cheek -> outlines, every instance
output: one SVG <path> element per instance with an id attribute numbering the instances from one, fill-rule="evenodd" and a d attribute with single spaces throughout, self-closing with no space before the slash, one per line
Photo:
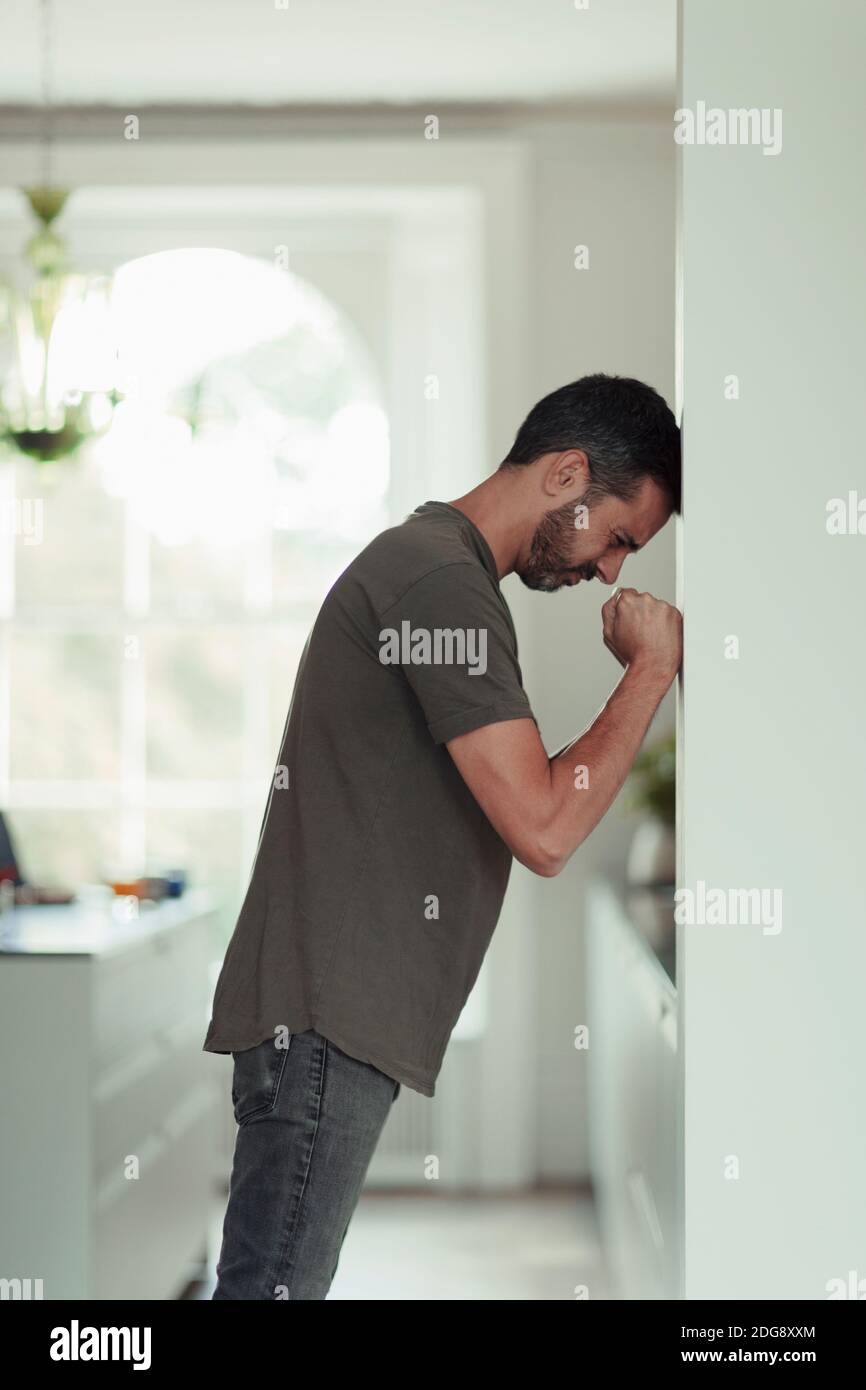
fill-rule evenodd
<path id="1" fill-rule="evenodd" d="M 603 551 L 599 544 L 598 536 L 587 526 L 585 529 L 576 528 L 573 532 L 570 543 L 571 555 L 576 562 L 583 563 L 598 558 Z"/>

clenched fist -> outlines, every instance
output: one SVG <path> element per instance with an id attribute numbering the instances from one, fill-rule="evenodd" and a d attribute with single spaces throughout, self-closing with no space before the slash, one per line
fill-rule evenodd
<path id="1" fill-rule="evenodd" d="M 603 641 L 624 668 L 636 663 L 669 682 L 674 679 L 682 661 L 682 615 L 676 607 L 647 593 L 639 592 L 631 587 L 616 591 L 602 606 Z"/>

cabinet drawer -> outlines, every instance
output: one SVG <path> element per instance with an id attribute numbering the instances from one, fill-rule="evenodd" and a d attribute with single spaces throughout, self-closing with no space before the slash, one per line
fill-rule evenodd
<path id="1" fill-rule="evenodd" d="M 677 1299 L 680 1241 L 677 1190 L 677 1001 L 674 986 L 613 895 L 602 887 L 591 893 L 589 919 L 589 1003 L 592 1043 L 589 1055 L 591 1159 L 605 1249 L 620 1296 L 633 1299 Z"/>
<path id="2" fill-rule="evenodd" d="M 126 1182 L 115 1198 L 94 1213 L 91 1285 L 94 1299 L 172 1299 L 178 1295 L 188 1265 L 202 1254 L 212 1206 L 208 1164 L 216 1138 L 215 1111 L 208 1098 L 211 1088 L 193 1094 L 186 1124 L 170 1136 L 159 1132 L 151 1137 L 138 1181 Z"/>
<path id="3" fill-rule="evenodd" d="M 98 963 L 94 975 L 93 1024 L 93 1053 L 97 1081 L 121 1060 L 143 1047 L 162 1029 L 171 1028 L 190 1013 L 190 998 L 207 998 L 208 981 L 207 922 L 200 918 L 178 930 L 162 933 L 121 954 Z"/>
<path id="4" fill-rule="evenodd" d="M 197 1008 L 174 1028 L 157 1032 L 138 1049 L 104 1076 L 93 1094 L 93 1128 L 92 1171 L 97 1203 L 103 1185 L 123 1177 L 124 1164 L 129 1155 L 140 1155 L 147 1145 L 148 1136 L 158 1131 L 202 1082 L 210 1083 L 215 1080 L 213 1069 L 208 1067 L 208 1057 L 202 1050 L 201 1010 Z"/>

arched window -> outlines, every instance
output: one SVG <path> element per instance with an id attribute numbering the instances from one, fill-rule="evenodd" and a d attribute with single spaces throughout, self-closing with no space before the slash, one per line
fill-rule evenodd
<path id="1" fill-rule="evenodd" d="M 388 429 L 379 382 L 363 340 L 350 321 L 314 287 L 273 264 L 228 250 L 182 248 L 125 262 L 115 274 L 112 312 L 125 398 L 107 435 L 55 470 L 53 483 L 26 459 L 15 463 L 17 495 L 42 504 L 45 529 L 39 544 L 15 546 L 16 603 L 8 678 L 14 734 L 9 772 L 10 806 L 30 876 L 67 883 L 186 867 L 194 880 L 221 888 L 229 923 L 249 869 L 299 655 L 317 607 L 333 580 L 369 538 L 387 524 Z"/>

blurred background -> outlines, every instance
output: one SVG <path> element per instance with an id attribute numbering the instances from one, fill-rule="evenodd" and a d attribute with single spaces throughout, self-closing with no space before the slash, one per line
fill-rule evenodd
<path id="1" fill-rule="evenodd" d="M 2 1048 L 5 1126 L 0 1276 L 44 1281 L 44 1297 L 207 1298 L 211 1290 L 233 1142 L 229 1059 L 200 1054 L 214 982 L 248 878 L 299 655 L 322 596 L 365 541 L 425 500 L 457 497 L 495 469 L 529 407 L 551 389 L 594 370 L 642 377 L 674 404 L 676 7 L 673 0 L 616 0 L 603 4 L 477 0 L 432 5 L 396 0 L 111 4 L 106 0 L 4 0 L 0 128 L 6 173 L 0 193 L 0 796 Z M 660 709 L 636 778 L 559 879 L 536 880 L 517 864 L 492 948 L 454 1035 L 433 1101 L 402 1088 L 342 1254 L 332 1298 L 553 1299 L 672 1296 L 677 1277 L 674 1242 L 673 694 Z M 600 639 L 601 586 L 551 596 L 526 592 L 512 576 L 503 585 L 516 621 L 524 680 L 550 753 L 584 730 L 620 673 Z M 625 582 L 674 602 L 674 526 L 625 568 Z"/>

